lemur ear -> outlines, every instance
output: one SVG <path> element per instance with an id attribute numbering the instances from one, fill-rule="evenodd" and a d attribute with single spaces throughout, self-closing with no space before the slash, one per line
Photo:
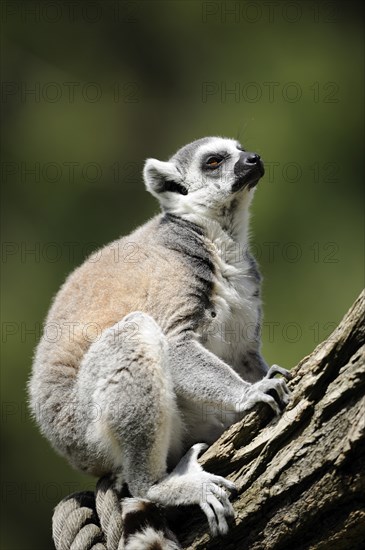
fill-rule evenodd
<path id="1" fill-rule="evenodd" d="M 143 174 L 147 190 L 155 195 L 168 191 L 178 193 L 184 195 L 188 195 L 188 189 L 183 185 L 181 176 L 173 162 L 164 162 L 154 159 L 147 159 L 144 167 Z"/>

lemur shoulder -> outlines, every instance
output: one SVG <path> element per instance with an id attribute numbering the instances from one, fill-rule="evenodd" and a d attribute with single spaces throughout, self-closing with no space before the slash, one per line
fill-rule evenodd
<path id="1" fill-rule="evenodd" d="M 259 155 L 245 151 L 236 140 L 217 137 L 198 139 L 182 148 L 166 162 L 148 158 L 144 170 L 145 187 L 160 201 L 162 212 L 128 236 L 115 241 L 92 255 L 70 275 L 55 298 L 46 320 L 43 336 L 37 348 L 29 388 L 31 407 L 43 433 L 55 448 L 79 469 L 98 476 L 111 473 L 127 486 L 131 497 L 168 506 L 198 504 L 207 516 L 212 534 L 225 534 L 233 509 L 227 493 L 235 488 L 229 480 L 203 471 L 196 459 L 200 452 L 257 402 L 266 402 L 278 415 L 290 398 L 285 378 L 273 378 L 279 372 L 288 378 L 287 371 L 276 366 L 269 369 L 260 353 L 261 304 L 259 271 L 248 247 L 249 208 L 258 182 L 265 170 Z M 176 540 L 160 533 L 161 548 L 178 548 Z M 145 549 L 152 533 L 146 531 L 135 535 L 146 539 Z M 209 494 L 204 496 L 203 485 L 209 484 Z M 133 549 L 132 538 L 125 545 Z"/>

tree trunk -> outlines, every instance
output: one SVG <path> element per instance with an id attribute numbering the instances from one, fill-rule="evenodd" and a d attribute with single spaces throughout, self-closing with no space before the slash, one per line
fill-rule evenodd
<path id="1" fill-rule="evenodd" d="M 238 495 L 233 504 L 236 512 L 235 524 L 224 538 L 211 539 L 208 534 L 206 521 L 202 514 L 191 509 L 181 513 L 178 526 L 172 526 L 185 549 L 266 550 L 315 549 L 352 550 L 365 549 L 365 445 L 364 441 L 365 421 L 364 310 L 365 295 L 362 293 L 335 331 L 292 371 L 294 376 L 290 384 L 294 398 L 281 417 L 273 418 L 268 406 L 259 405 L 240 422 L 232 426 L 202 455 L 201 462 L 206 470 L 229 477 L 237 484 Z"/>

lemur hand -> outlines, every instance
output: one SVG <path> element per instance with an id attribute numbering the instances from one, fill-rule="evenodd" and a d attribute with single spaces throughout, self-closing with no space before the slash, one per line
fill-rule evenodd
<path id="1" fill-rule="evenodd" d="M 268 404 L 273 410 L 275 414 L 280 415 L 283 408 L 288 404 L 291 393 L 287 386 L 286 380 L 290 380 L 292 377 L 291 373 L 285 369 L 277 365 L 273 365 L 269 370 L 263 379 L 251 385 L 245 393 L 243 398 L 238 407 L 238 411 L 241 412 L 251 409 L 256 403 L 263 402 Z M 284 378 L 273 378 L 277 374 L 281 374 Z"/>

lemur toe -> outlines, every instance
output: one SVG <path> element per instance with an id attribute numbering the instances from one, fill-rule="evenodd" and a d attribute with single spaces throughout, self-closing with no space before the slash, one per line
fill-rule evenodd
<path id="1" fill-rule="evenodd" d="M 278 365 L 274 364 L 270 368 L 266 375 L 266 378 L 270 379 L 274 377 L 276 374 L 280 374 L 286 378 L 288 380 L 292 379 L 294 377 L 293 376 L 290 371 Z"/>

